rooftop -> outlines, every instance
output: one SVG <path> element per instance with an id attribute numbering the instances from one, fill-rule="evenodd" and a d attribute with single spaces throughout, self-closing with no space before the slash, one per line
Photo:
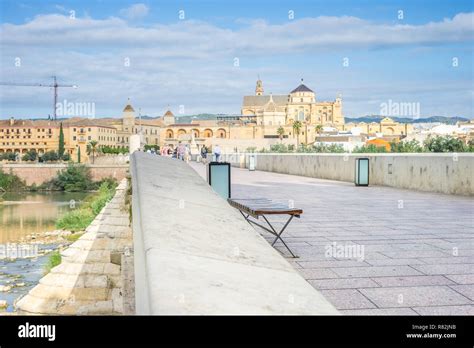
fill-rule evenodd
<path id="1" fill-rule="evenodd" d="M 300 84 L 299 86 L 290 92 L 290 94 L 298 92 L 308 92 L 315 93 L 305 85 L 304 84 Z"/>

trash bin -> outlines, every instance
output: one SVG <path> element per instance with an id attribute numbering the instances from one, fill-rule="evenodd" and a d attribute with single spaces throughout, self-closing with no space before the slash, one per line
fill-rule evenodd
<path id="1" fill-rule="evenodd" d="M 217 193 L 226 200 L 231 197 L 231 167 L 230 163 L 226 162 L 217 162 L 213 161 L 208 163 L 206 168 L 207 172 L 207 182 L 213 189 Z"/>
<path id="2" fill-rule="evenodd" d="M 250 154 L 249 157 L 249 171 L 255 171 L 255 154 Z"/>
<path id="3" fill-rule="evenodd" d="M 357 158 L 356 160 L 355 177 L 355 185 L 358 186 L 368 186 L 369 184 L 369 158 Z"/>

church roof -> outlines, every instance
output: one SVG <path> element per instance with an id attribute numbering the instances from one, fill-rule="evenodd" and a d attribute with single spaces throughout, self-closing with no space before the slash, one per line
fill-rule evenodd
<path id="1" fill-rule="evenodd" d="M 303 92 L 310 92 L 315 93 L 305 85 L 304 84 L 300 84 L 299 86 L 289 93 L 292 94 L 290 93 Z"/>
<path id="2" fill-rule="evenodd" d="M 270 100 L 270 96 L 268 95 L 264 95 L 260 96 L 244 96 L 243 101 L 243 107 L 259 106 L 263 106 L 269 102 Z M 273 102 L 277 105 L 282 106 L 286 105 L 288 103 L 289 99 L 288 95 L 273 95 L 272 98 L 273 98 Z"/>
<path id="3" fill-rule="evenodd" d="M 129 104 L 127 104 L 124 109 L 123 112 L 133 112 L 135 111 L 131 105 Z"/>
<path id="4" fill-rule="evenodd" d="M 163 116 L 165 117 L 166 116 L 174 117 L 174 114 L 169 110 L 167 110 Z"/>

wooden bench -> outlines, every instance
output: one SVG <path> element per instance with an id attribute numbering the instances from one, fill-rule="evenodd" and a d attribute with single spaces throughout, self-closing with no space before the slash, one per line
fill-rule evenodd
<path id="1" fill-rule="evenodd" d="M 228 201 L 230 205 L 239 210 L 249 224 L 255 225 L 270 233 L 276 237 L 271 244 L 273 247 L 277 240 L 280 240 L 293 257 L 298 258 L 287 245 L 282 238 L 282 235 L 285 230 L 294 217 L 299 218 L 303 211 L 304 210 L 290 207 L 289 204 L 285 204 L 268 199 L 263 198 L 251 199 L 233 199 L 229 198 Z M 289 215 L 288 219 L 280 231 L 276 231 L 265 215 Z M 251 219 L 251 217 L 257 219 L 261 216 L 269 227 L 263 225 Z"/>

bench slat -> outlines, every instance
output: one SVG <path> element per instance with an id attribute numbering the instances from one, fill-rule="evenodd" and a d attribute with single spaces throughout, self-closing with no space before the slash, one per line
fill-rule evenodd
<path id="1" fill-rule="evenodd" d="M 294 208 L 290 208 L 285 204 L 268 199 L 264 198 L 258 198 L 254 199 L 228 199 L 229 204 L 234 207 L 255 217 L 265 215 L 275 215 L 279 214 L 284 215 L 294 215 L 299 217 L 303 212 L 303 209 Z"/>

